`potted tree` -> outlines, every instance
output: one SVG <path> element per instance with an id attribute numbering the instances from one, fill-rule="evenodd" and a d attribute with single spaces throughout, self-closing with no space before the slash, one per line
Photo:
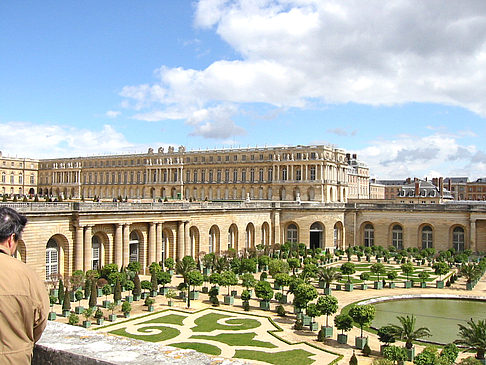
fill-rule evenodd
<path id="1" fill-rule="evenodd" d="M 158 294 L 158 281 L 157 276 L 156 269 L 152 269 L 154 270 L 151 270 L 151 281 L 150 279 L 151 285 L 151 290 L 150 294 L 152 297 L 156 297 Z"/>
<path id="2" fill-rule="evenodd" d="M 70 314 L 71 307 L 71 303 L 70 296 L 71 294 L 68 288 L 66 286 L 65 292 L 63 297 L 62 308 L 62 313 L 63 317 L 68 317 Z"/>
<path id="3" fill-rule="evenodd" d="M 169 257 L 165 259 L 164 264 L 167 270 L 170 273 L 171 277 L 174 273 L 173 269 L 174 271 L 175 262 L 173 258 Z"/>
<path id="4" fill-rule="evenodd" d="M 108 317 L 109 321 L 112 322 L 116 321 L 117 317 L 114 313 L 115 310 L 117 306 L 116 303 L 112 302 L 110 302 L 107 307 L 111 312 L 111 313 Z"/>
<path id="5" fill-rule="evenodd" d="M 384 264 L 380 263 L 376 263 L 372 265 L 371 264 L 370 270 L 376 277 L 377 275 L 377 280 L 374 281 L 374 289 L 375 289 L 379 290 L 383 288 L 383 282 L 380 280 L 380 276 L 384 274 L 385 272 L 385 268 Z"/>
<path id="6" fill-rule="evenodd" d="M 439 288 L 444 288 L 444 282 L 442 279 L 442 275 L 446 275 L 449 271 L 449 266 L 446 262 L 440 261 L 435 263 L 434 263 L 432 267 L 433 268 L 436 275 L 439 275 L 439 280 L 436 281 L 436 287 Z"/>
<path id="7" fill-rule="evenodd" d="M 324 289 L 324 294 L 329 295 L 331 294 L 331 286 L 332 282 L 340 279 L 341 275 L 341 274 L 337 269 L 336 267 L 325 267 L 319 269 L 317 275 L 318 275 L 319 283 L 319 287 Z"/>
<path id="8" fill-rule="evenodd" d="M 282 289 L 281 296 L 278 297 L 281 299 L 275 299 L 279 300 L 280 304 L 286 304 L 287 302 L 287 295 L 284 294 L 284 289 L 290 285 L 291 279 L 290 275 L 286 273 L 279 273 L 275 275 L 275 285 Z"/>
<path id="9" fill-rule="evenodd" d="M 83 291 L 82 290 L 78 290 L 75 292 L 75 296 L 77 303 L 78 301 L 78 306 L 75 307 L 75 313 L 78 314 L 82 314 L 84 310 L 84 308 L 85 307 L 81 306 L 81 301 L 84 297 Z"/>
<path id="10" fill-rule="evenodd" d="M 93 309 L 88 307 L 84 310 L 83 314 L 85 318 L 85 319 L 83 322 L 83 326 L 84 328 L 88 328 L 91 326 L 91 322 L 90 319 L 93 313 Z"/>
<path id="11" fill-rule="evenodd" d="M 347 283 L 345 285 L 345 290 L 349 292 L 353 290 L 353 285 L 351 281 L 350 275 L 354 274 L 356 270 L 355 269 L 355 264 L 351 262 L 345 262 L 345 263 L 341 265 L 340 269 L 343 275 L 347 275 L 348 279 Z"/>
<path id="12" fill-rule="evenodd" d="M 98 308 L 95 313 L 94 316 L 95 317 L 97 321 L 97 325 L 103 325 L 104 321 L 103 313 L 101 309 L 102 308 Z"/>
<path id="13" fill-rule="evenodd" d="M 337 337 L 337 342 L 341 344 L 347 344 L 348 339 L 348 335 L 344 332 L 348 332 L 352 329 L 353 325 L 353 319 L 347 314 L 340 314 L 336 316 L 335 315 L 334 322 L 337 329 L 342 331 Z"/>
<path id="14" fill-rule="evenodd" d="M 70 313 L 68 320 L 68 323 L 73 326 L 78 324 L 79 322 L 79 317 L 78 315 L 74 313 Z"/>
<path id="15" fill-rule="evenodd" d="M 117 276 L 115 283 L 113 295 L 114 303 L 115 301 L 116 305 L 120 305 L 121 303 L 121 285 L 120 280 Z"/>
<path id="16" fill-rule="evenodd" d="M 136 273 L 133 280 L 134 284 L 134 288 L 132 292 L 134 301 L 137 301 L 141 299 L 141 282 L 137 272 Z"/>
<path id="17" fill-rule="evenodd" d="M 159 289 L 159 294 L 164 295 L 167 293 L 168 288 L 166 288 L 166 285 L 170 283 L 171 283 L 172 277 L 169 272 L 167 272 L 161 271 L 157 273 L 157 279 L 159 284 L 163 286 Z"/>
<path id="18" fill-rule="evenodd" d="M 426 288 L 427 284 L 426 282 L 430 275 L 427 271 L 421 271 L 418 275 L 421 281 L 420 286 L 421 284 L 421 288 Z"/>
<path id="19" fill-rule="evenodd" d="M 476 357 L 482 364 L 486 364 L 485 356 L 486 350 L 486 320 L 478 320 L 476 323 L 473 319 L 467 320 L 467 326 L 458 323 L 459 328 L 458 339 L 454 341 L 455 344 L 464 346 L 464 351 L 476 351 Z"/>
<path id="20" fill-rule="evenodd" d="M 57 301 L 57 296 L 51 295 L 49 298 L 50 303 L 50 307 L 51 309 L 48 315 L 48 320 L 56 320 L 56 313 L 55 313 L 53 308 Z"/>
<path id="21" fill-rule="evenodd" d="M 244 273 L 246 274 L 241 275 L 240 280 L 241 278 L 242 286 L 244 286 L 249 293 L 251 297 L 252 294 L 252 288 L 254 288 L 256 283 L 256 280 L 253 275 L 249 273 Z"/>
<path id="22" fill-rule="evenodd" d="M 134 291 L 135 286 L 134 282 L 130 280 L 126 280 L 128 281 L 125 284 L 125 288 L 129 293 L 129 294 L 125 296 L 125 301 L 132 303 L 134 299 L 133 295 L 133 289 Z M 132 294 L 130 294 L 131 292 Z"/>
<path id="23" fill-rule="evenodd" d="M 223 273 L 222 273 L 220 277 L 220 281 L 219 284 L 228 288 L 228 294 L 224 296 L 224 304 L 231 305 L 233 305 L 234 301 L 234 296 L 230 295 L 230 288 L 232 285 L 236 285 L 238 284 L 238 280 L 236 277 L 235 273 L 232 271 L 227 271 Z"/>
<path id="24" fill-rule="evenodd" d="M 394 281 L 398 276 L 397 272 L 393 270 L 391 270 L 387 273 L 387 277 L 389 281 L 389 288 L 395 288 L 395 284 Z"/>
<path id="25" fill-rule="evenodd" d="M 173 306 L 173 300 L 176 296 L 176 290 L 169 288 L 165 295 L 168 301 L 168 306 Z"/>
<path id="26" fill-rule="evenodd" d="M 199 292 L 196 290 L 190 291 L 191 286 L 195 287 L 203 284 L 203 275 L 197 270 L 191 270 L 187 275 L 186 280 L 188 288 L 188 296 L 187 305 L 189 309 L 190 307 L 190 302 L 192 298 L 194 300 L 199 298 Z"/>
<path id="27" fill-rule="evenodd" d="M 421 338 L 431 336 L 429 329 L 425 327 L 415 328 L 416 316 L 396 316 L 400 323 L 400 325 L 391 324 L 392 332 L 395 337 L 401 340 L 405 341 L 405 346 L 408 360 L 413 361 L 415 354 L 415 350 L 413 345 L 413 341 Z"/>
<path id="28" fill-rule="evenodd" d="M 361 285 L 361 289 L 364 290 L 366 290 L 368 286 L 366 282 L 366 281 L 370 279 L 370 273 L 368 272 L 362 272 L 360 275 L 360 279 L 364 282 Z"/>
<path id="29" fill-rule="evenodd" d="M 318 323 L 313 319 L 321 315 L 321 313 L 318 306 L 314 303 L 309 303 L 311 304 L 308 304 L 306 309 L 306 313 L 310 318 L 310 320 L 309 327 L 311 331 L 316 331 L 318 328 Z"/>
<path id="30" fill-rule="evenodd" d="M 349 309 L 349 314 L 352 318 L 354 322 L 360 326 L 360 336 L 355 338 L 355 347 L 362 350 L 367 342 L 367 337 L 363 337 L 363 327 L 370 324 L 374 318 L 376 311 L 374 305 L 354 305 Z"/>
<path id="31" fill-rule="evenodd" d="M 146 299 L 149 295 L 150 294 L 146 291 L 150 291 L 152 287 L 151 282 L 147 280 L 143 280 L 142 282 L 141 280 L 141 287 L 143 290 L 142 294 L 141 295 L 141 299 Z"/>
<path id="32" fill-rule="evenodd" d="M 123 313 L 126 319 L 130 317 L 130 313 L 132 309 L 132 308 L 131 304 L 127 301 L 124 301 L 121 308 Z M 147 298 L 147 300 L 149 299 L 154 300 L 151 298 Z"/>
<path id="33" fill-rule="evenodd" d="M 377 333 L 379 341 L 383 343 L 383 345 L 380 345 L 380 350 L 381 354 L 384 354 L 384 349 L 389 346 L 396 341 L 395 334 L 393 327 L 386 325 L 378 329 Z"/>
<path id="34" fill-rule="evenodd" d="M 243 309 L 246 311 L 249 311 L 250 308 L 249 301 L 251 297 L 250 293 L 246 288 L 244 291 L 243 289 L 241 296 Z"/>
<path id="35" fill-rule="evenodd" d="M 406 280 L 404 286 L 406 288 L 411 288 L 413 283 L 410 279 L 409 281 L 409 275 L 413 273 L 414 269 L 414 267 L 412 263 L 405 263 L 401 265 L 401 269 L 402 273 L 406 275 Z"/>
<path id="36" fill-rule="evenodd" d="M 331 295 L 326 295 L 324 296 L 320 296 L 317 301 L 317 307 L 320 313 L 326 316 L 326 324 L 321 329 L 323 333 L 324 338 L 332 337 L 333 333 L 333 327 L 329 326 L 328 319 L 329 315 L 336 313 L 338 308 L 338 302 L 337 298 Z"/>
<path id="37" fill-rule="evenodd" d="M 407 358 L 407 354 L 405 349 L 401 347 L 395 346 L 389 346 L 385 348 L 384 349 L 383 354 L 385 358 L 386 359 L 392 361 L 394 365 L 399 364 L 403 364 L 403 363 Z"/>
<path id="38" fill-rule="evenodd" d="M 108 299 L 108 294 L 109 296 L 112 292 L 112 289 L 110 285 L 109 284 L 105 284 L 102 289 L 104 296 L 105 294 L 105 299 L 103 302 L 103 306 L 104 308 L 108 308 L 108 306 L 110 303 L 110 301 Z"/>
<path id="39" fill-rule="evenodd" d="M 265 310 L 270 310 L 270 301 L 273 297 L 273 290 L 270 284 L 266 281 L 260 281 L 256 283 L 255 288 L 255 293 L 257 297 L 261 299 L 260 304 L 260 309 Z"/>

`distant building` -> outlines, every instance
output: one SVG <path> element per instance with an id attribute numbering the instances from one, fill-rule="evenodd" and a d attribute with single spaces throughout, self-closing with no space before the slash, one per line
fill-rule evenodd
<path id="1" fill-rule="evenodd" d="M 467 200 L 467 190 L 468 178 L 466 177 L 447 177 L 445 178 L 444 179 L 444 183 L 447 188 L 451 193 L 453 197 L 454 200 Z"/>
<path id="2" fill-rule="evenodd" d="M 385 199 L 385 192 L 386 186 L 383 184 L 379 183 L 374 179 L 370 179 L 369 188 L 370 201 L 371 200 L 381 200 Z"/>
<path id="3" fill-rule="evenodd" d="M 358 160 L 356 154 L 346 154 L 346 159 L 349 165 L 347 174 L 348 178 L 348 199 L 366 199 L 370 198 L 369 169 L 366 164 Z"/>
<path id="4" fill-rule="evenodd" d="M 439 186 L 434 185 L 431 181 L 416 179 L 412 182 L 406 184 L 402 186 L 397 197 L 395 199 L 398 203 L 413 204 L 435 204 L 453 200 L 452 194 L 448 190 L 444 189 L 442 177 L 439 180 Z"/>
<path id="5" fill-rule="evenodd" d="M 390 200 L 394 199 L 398 196 L 403 185 L 410 183 L 411 179 L 404 180 L 400 179 L 401 180 L 376 180 L 376 184 L 379 184 L 384 186 L 384 198 L 388 200 Z"/>
<path id="6" fill-rule="evenodd" d="M 11 196 L 35 195 L 37 192 L 38 160 L 25 158 L 9 157 L 4 157 L 0 150 L 0 194 Z"/>

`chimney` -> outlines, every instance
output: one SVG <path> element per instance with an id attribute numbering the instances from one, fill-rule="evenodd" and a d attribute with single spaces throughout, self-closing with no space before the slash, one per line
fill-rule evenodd
<path id="1" fill-rule="evenodd" d="M 415 195 L 413 196 L 418 197 L 420 194 L 420 182 L 416 180 L 415 183 Z"/>
<path id="2" fill-rule="evenodd" d="M 443 195 L 443 177 L 440 177 L 439 180 L 439 187 L 440 197 L 444 196 Z"/>
<path id="3" fill-rule="evenodd" d="M 448 189 L 450 193 L 452 190 L 452 185 L 451 178 L 449 178 L 448 183 Z"/>
<path id="4" fill-rule="evenodd" d="M 355 161 L 357 158 L 357 154 L 353 154 L 352 157 Z"/>
<path id="5" fill-rule="evenodd" d="M 350 158 L 351 154 L 350 153 L 346 153 L 346 157 L 347 161 L 350 161 Z"/>
<path id="6" fill-rule="evenodd" d="M 437 187 L 438 186 L 438 182 L 437 178 L 432 178 L 432 184 Z"/>
<path id="7" fill-rule="evenodd" d="M 409 176 L 406 180 L 406 183 L 409 184 L 411 183 L 411 179 Z"/>

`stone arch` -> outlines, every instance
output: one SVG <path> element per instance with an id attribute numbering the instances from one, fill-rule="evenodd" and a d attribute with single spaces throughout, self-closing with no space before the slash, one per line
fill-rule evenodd
<path id="1" fill-rule="evenodd" d="M 14 256 L 21 261 L 25 263 L 26 263 L 27 255 L 25 242 L 21 239 L 19 239 L 17 245 L 17 249 Z"/>
<path id="2" fill-rule="evenodd" d="M 281 201 L 286 200 L 286 191 L 285 187 L 281 187 L 279 190 L 279 197 Z"/>
<path id="3" fill-rule="evenodd" d="M 93 231 L 93 237 L 97 236 L 99 238 L 101 245 L 101 250 L 100 255 L 101 253 L 100 262 L 101 266 L 103 266 L 111 263 L 115 261 L 113 260 L 112 256 L 113 254 L 110 249 L 110 239 L 106 232 L 102 230 L 95 230 L 97 231 Z"/>
<path id="4" fill-rule="evenodd" d="M 296 200 L 301 199 L 300 190 L 300 188 L 296 187 L 293 190 L 293 200 Z"/>
<path id="5" fill-rule="evenodd" d="M 285 240 L 285 242 L 295 243 L 299 243 L 299 228 L 298 224 L 293 221 L 289 221 L 291 222 L 287 222 L 284 226 Z"/>
<path id="6" fill-rule="evenodd" d="M 361 224 L 360 229 L 360 239 L 359 244 L 368 247 L 374 246 L 375 242 L 375 228 L 373 224 L 369 221 L 366 221 Z"/>
<path id="7" fill-rule="evenodd" d="M 395 247 L 398 251 L 404 248 L 403 241 L 404 243 L 404 232 L 403 225 L 397 222 L 395 222 L 389 225 L 389 239 L 390 245 Z"/>
<path id="8" fill-rule="evenodd" d="M 162 235 L 161 260 L 164 261 L 166 257 L 170 257 L 175 259 L 176 256 L 175 251 L 175 246 L 174 235 L 172 230 L 168 228 L 164 228 L 162 231 Z"/>
<path id="9" fill-rule="evenodd" d="M 270 244 L 270 226 L 268 222 L 264 222 L 261 227 L 261 244 L 265 246 L 269 246 Z"/>
<path id="10" fill-rule="evenodd" d="M 433 225 L 427 222 L 420 225 L 419 226 L 417 232 L 417 247 L 420 249 L 426 248 L 430 248 L 434 247 L 435 230 Z"/>
<path id="11" fill-rule="evenodd" d="M 68 267 L 69 257 L 65 257 L 66 247 L 68 247 L 68 241 L 66 237 L 62 234 L 56 233 L 49 238 L 46 243 L 46 263 L 44 269 L 46 280 L 52 274 L 60 274 L 64 273 L 65 278 L 69 275 Z M 48 251 L 49 248 L 56 249 L 57 253 L 57 260 L 56 262 L 55 254 L 53 250 Z M 55 266 L 57 261 L 57 267 Z M 55 268 L 55 272 L 53 271 Z"/>
<path id="12" fill-rule="evenodd" d="M 457 224 L 450 227 L 450 246 L 456 250 L 458 252 L 464 251 L 466 247 L 466 230 L 464 226 L 459 224 Z"/>
<path id="13" fill-rule="evenodd" d="M 311 188 L 308 188 L 307 192 L 307 196 L 309 201 L 313 201 L 315 198 L 315 189 L 313 187 L 309 187 Z"/>
<path id="14" fill-rule="evenodd" d="M 209 231 L 208 253 L 219 253 L 220 251 L 220 230 L 218 226 L 216 225 L 212 225 Z"/>
<path id="15" fill-rule="evenodd" d="M 238 227 L 235 223 L 231 224 L 228 230 L 228 249 L 231 248 L 238 250 Z"/>
<path id="16" fill-rule="evenodd" d="M 144 263 L 144 237 L 142 232 L 138 229 L 132 229 L 129 234 L 129 244 L 128 251 L 129 263 L 137 261 L 141 264 L 143 270 L 145 266 Z"/>
<path id="17" fill-rule="evenodd" d="M 344 241 L 344 227 L 343 222 L 339 221 L 334 224 L 333 231 L 333 239 L 334 247 L 337 249 L 343 249 L 345 248 Z"/>
<path id="18" fill-rule="evenodd" d="M 199 230 L 196 226 L 192 226 L 189 230 L 190 251 L 189 254 L 195 259 L 200 251 L 200 237 Z"/>
<path id="19" fill-rule="evenodd" d="M 310 238 L 309 245 L 310 249 L 320 248 L 324 248 L 325 246 L 325 227 L 323 223 L 318 221 L 316 221 L 311 225 L 309 230 L 310 232 Z"/>
<path id="20" fill-rule="evenodd" d="M 245 248 L 247 249 L 256 247 L 255 246 L 255 228 L 254 224 L 250 222 L 250 224 L 249 222 L 246 227 L 245 244 Z"/>

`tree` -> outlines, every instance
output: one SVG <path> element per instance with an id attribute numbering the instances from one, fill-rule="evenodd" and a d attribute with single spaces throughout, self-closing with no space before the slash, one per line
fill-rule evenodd
<path id="1" fill-rule="evenodd" d="M 309 264 L 305 264 L 303 270 L 301 274 L 301 277 L 305 280 L 310 279 L 308 278 L 313 278 L 317 277 L 317 275 L 318 269 L 316 265 L 311 263 L 307 263 Z"/>
<path id="2" fill-rule="evenodd" d="M 136 261 L 133 261 L 128 264 L 128 270 L 132 271 L 136 273 L 139 273 L 141 269 L 141 265 L 140 262 Z"/>
<path id="3" fill-rule="evenodd" d="M 383 354 L 385 358 L 394 362 L 394 364 L 398 364 L 399 361 L 405 361 L 407 358 L 407 354 L 405 349 L 401 347 L 395 346 L 388 346 L 383 350 Z"/>
<path id="4" fill-rule="evenodd" d="M 318 294 L 316 289 L 313 285 L 304 283 L 302 283 L 297 286 L 294 291 L 294 305 L 299 308 L 306 308 L 308 303 L 316 298 L 317 298 Z"/>
<path id="5" fill-rule="evenodd" d="M 89 301 L 89 307 L 92 308 L 96 307 L 97 303 L 97 291 L 96 280 L 94 279 L 92 279 L 91 283 L 91 287 Z"/>
<path id="6" fill-rule="evenodd" d="M 340 269 L 343 274 L 348 276 L 348 283 L 350 283 L 351 282 L 350 275 L 354 274 L 356 270 L 355 269 L 355 264 L 351 262 L 345 262 L 347 263 L 342 264 L 340 268 Z"/>
<path id="7" fill-rule="evenodd" d="M 430 274 L 426 271 L 421 271 L 418 275 L 418 277 L 422 280 L 420 281 L 425 282 L 430 276 Z"/>
<path id="8" fill-rule="evenodd" d="M 485 358 L 486 346 L 486 320 L 478 320 L 476 323 L 472 318 L 467 322 L 467 326 L 461 325 L 463 324 L 458 324 L 459 328 L 459 332 L 458 335 L 460 338 L 454 341 L 455 344 L 464 346 L 465 347 L 464 351 L 468 351 L 471 350 L 476 352 L 476 358 L 481 360 Z"/>
<path id="9" fill-rule="evenodd" d="M 173 258 L 169 257 L 165 259 L 164 263 L 165 267 L 169 270 L 173 270 L 174 268 L 175 262 Z"/>
<path id="10" fill-rule="evenodd" d="M 114 301 L 117 302 L 121 301 L 121 288 L 120 279 L 117 278 L 115 285 L 114 292 Z"/>
<path id="11" fill-rule="evenodd" d="M 177 261 L 176 266 L 176 273 L 182 276 L 185 284 L 186 283 L 187 285 L 187 277 L 188 273 L 196 269 L 196 264 L 194 260 L 191 256 L 186 256 L 181 260 Z"/>
<path id="12" fill-rule="evenodd" d="M 155 292 L 158 290 L 158 283 L 157 274 L 156 270 L 152 270 L 151 275 L 151 290 Z"/>
<path id="13" fill-rule="evenodd" d="M 385 274 L 386 268 L 385 270 L 385 266 L 381 263 L 374 263 L 370 268 L 371 273 L 372 273 L 377 276 L 377 281 L 380 281 L 380 276 Z"/>
<path id="14" fill-rule="evenodd" d="M 319 281 L 323 281 L 325 284 L 325 288 L 329 288 L 333 281 L 335 281 L 341 278 L 341 274 L 337 269 L 336 267 L 325 267 L 319 269 L 317 274 Z"/>
<path id="15" fill-rule="evenodd" d="M 286 260 L 289 266 L 292 270 L 293 275 L 295 275 L 295 270 L 299 268 L 301 264 L 299 259 L 297 258 L 290 258 Z"/>
<path id="16" fill-rule="evenodd" d="M 266 281 L 258 281 L 255 286 L 255 293 L 257 297 L 264 301 L 270 301 L 273 297 L 273 290 L 270 284 Z"/>
<path id="17" fill-rule="evenodd" d="M 71 303 L 70 292 L 67 287 L 65 290 L 63 301 L 62 310 L 65 311 L 69 311 L 71 308 Z"/>
<path id="18" fill-rule="evenodd" d="M 405 345 L 407 349 L 411 349 L 413 346 L 413 341 L 425 337 L 431 336 L 429 329 L 425 327 L 415 328 L 416 316 L 397 316 L 401 326 L 392 324 L 390 325 L 392 329 L 393 334 L 399 339 L 405 341 Z"/>
<path id="19" fill-rule="evenodd" d="M 151 282 L 147 280 L 143 280 L 142 282 L 141 280 L 141 287 L 144 291 L 144 294 L 146 290 L 151 290 Z"/>
<path id="20" fill-rule="evenodd" d="M 257 263 L 256 259 L 252 258 L 245 258 L 241 260 L 240 271 L 242 273 L 252 273 L 256 272 L 257 264 Z"/>
<path id="21" fill-rule="evenodd" d="M 221 274 L 221 276 L 220 285 L 228 288 L 228 297 L 230 294 L 230 288 L 232 285 L 236 285 L 238 284 L 238 280 L 235 273 L 232 271 L 225 271 L 225 272 Z"/>
<path id="22" fill-rule="evenodd" d="M 291 279 L 290 275 L 287 273 L 279 273 L 274 276 L 275 280 L 275 283 L 281 287 L 282 289 L 282 295 L 284 291 L 284 288 L 290 285 Z"/>
<path id="23" fill-rule="evenodd" d="M 80 306 L 80 303 L 83 298 L 83 296 L 84 296 L 82 291 L 81 290 L 77 290 L 75 293 L 75 298 L 78 303 L 78 306 Z"/>
<path id="24" fill-rule="evenodd" d="M 112 293 L 112 289 L 110 285 L 109 284 L 105 284 L 102 288 L 102 292 L 104 296 L 105 294 L 105 300 L 108 300 L 107 297 L 109 295 Z"/>
<path id="25" fill-rule="evenodd" d="M 58 296 L 59 304 L 62 304 L 64 299 L 64 286 L 62 278 L 59 281 L 58 292 Z"/>
<path id="26" fill-rule="evenodd" d="M 478 279 L 481 275 L 481 271 L 477 265 L 473 263 L 469 263 L 461 266 L 460 273 L 465 277 L 467 282 L 470 283 L 475 280 Z"/>
<path id="27" fill-rule="evenodd" d="M 449 271 L 449 267 L 447 263 L 440 261 L 441 262 L 437 262 L 431 267 L 433 268 L 436 275 L 439 275 L 439 279 L 441 282 L 442 278 L 442 275 L 444 275 L 448 273 Z"/>
<path id="28" fill-rule="evenodd" d="M 205 255 L 204 255 L 202 259 L 202 260 L 204 267 L 211 270 L 213 267 L 215 258 L 215 254 L 213 253 L 209 253 Z"/>
<path id="29" fill-rule="evenodd" d="M 315 303 L 311 303 L 307 305 L 306 312 L 307 315 L 312 318 L 312 322 L 314 322 L 314 318 L 319 316 L 322 314 L 319 307 Z"/>
<path id="30" fill-rule="evenodd" d="M 190 308 L 190 290 L 191 286 L 199 286 L 203 284 L 203 275 L 197 270 L 193 270 L 187 274 L 187 278 L 188 296 L 187 294 L 188 300 L 187 302 L 188 308 Z"/>
<path id="31" fill-rule="evenodd" d="M 387 346 L 388 346 L 396 341 L 394 328 L 390 325 L 386 325 L 378 329 L 377 333 L 379 341 L 383 343 Z"/>
<path id="32" fill-rule="evenodd" d="M 376 311 L 375 307 L 369 304 L 367 305 L 354 305 L 350 308 L 349 313 L 353 320 L 353 321 L 357 323 L 360 327 L 361 332 L 360 337 L 363 337 L 363 326 L 370 324 L 374 318 Z"/>
<path id="33" fill-rule="evenodd" d="M 253 275 L 249 273 L 246 273 L 241 276 L 242 286 L 243 286 L 248 290 L 256 285 L 256 280 Z"/>
<path id="34" fill-rule="evenodd" d="M 401 270 L 406 276 L 406 280 L 409 281 L 409 275 L 413 273 L 414 269 L 414 267 L 412 263 L 406 263 L 401 265 Z"/>
<path id="35" fill-rule="evenodd" d="M 134 296 L 140 296 L 141 294 L 141 283 L 140 279 L 138 275 L 138 273 L 136 273 L 134 279 L 134 287 L 133 292 L 132 292 Z"/>
<path id="36" fill-rule="evenodd" d="M 165 285 L 169 284 L 171 282 L 172 278 L 172 277 L 169 272 L 159 271 L 161 272 L 157 272 L 157 280 L 158 284 L 162 285 L 163 288 L 165 288 Z"/>
<path id="37" fill-rule="evenodd" d="M 290 269 L 289 265 L 286 261 L 278 259 L 271 259 L 268 265 L 269 266 L 269 270 L 268 270 L 270 275 L 275 278 L 276 275 L 281 273 L 288 274 L 288 273 Z"/>
<path id="38" fill-rule="evenodd" d="M 395 280 L 398 276 L 398 275 L 396 271 L 391 270 L 387 273 L 387 277 L 390 281 L 390 283 L 392 283 L 394 279 Z"/>
<path id="39" fill-rule="evenodd" d="M 121 309 L 125 316 L 129 316 L 127 315 L 131 312 L 132 308 L 131 304 L 129 302 L 125 301 L 124 303 L 123 301 L 122 307 Z"/>
<path id="40" fill-rule="evenodd" d="M 334 317 L 334 323 L 337 329 L 342 331 L 342 333 L 347 332 L 351 330 L 353 326 L 353 320 L 349 314 L 346 314 L 342 313 Z"/>
<path id="41" fill-rule="evenodd" d="M 353 350 L 353 353 L 350 359 L 349 364 L 350 365 L 358 365 L 358 361 L 356 356 Z"/>
<path id="42" fill-rule="evenodd" d="M 328 327 L 328 316 L 333 314 L 337 312 L 338 308 L 338 302 L 337 298 L 331 295 L 327 295 L 323 296 L 320 296 L 317 301 L 317 307 L 321 314 L 326 315 L 326 327 Z"/>

